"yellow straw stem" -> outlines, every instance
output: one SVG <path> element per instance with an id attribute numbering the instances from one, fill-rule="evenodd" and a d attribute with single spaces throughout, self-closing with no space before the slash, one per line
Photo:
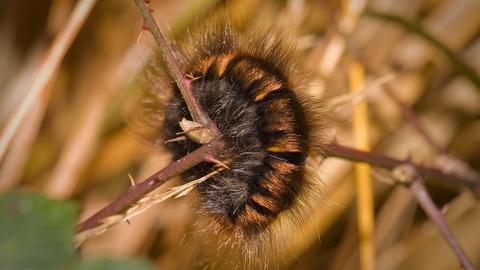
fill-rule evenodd
<path id="1" fill-rule="evenodd" d="M 370 169 L 370 165 L 363 163 L 355 163 L 355 174 L 357 194 L 357 208 L 359 235 L 359 244 L 360 264 L 362 270 L 371 270 L 375 269 L 374 225 L 374 208 L 372 187 Z M 368 108 L 366 102 L 363 101 L 358 104 L 354 104 L 353 119 L 353 131 L 356 148 L 366 151 L 370 150 L 368 131 L 369 122 L 368 121 Z M 364 88 L 364 68 L 359 62 L 355 61 L 349 66 L 349 85 L 351 92 L 359 91 Z"/>

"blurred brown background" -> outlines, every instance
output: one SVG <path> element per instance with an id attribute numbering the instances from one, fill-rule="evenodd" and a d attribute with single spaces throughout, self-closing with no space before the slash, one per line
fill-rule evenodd
<path id="1" fill-rule="evenodd" d="M 445 169 L 466 166 L 478 171 L 480 167 L 480 89 L 447 54 L 451 53 L 457 60 L 473 69 L 477 80 L 480 73 L 480 0 L 400 0 L 346 1 L 310 0 L 272 1 L 249 0 L 229 3 L 245 18 L 245 23 L 274 24 L 296 36 L 302 50 L 309 51 L 318 65 L 318 83 L 312 88 L 318 96 L 331 100 L 349 93 L 348 71 L 352 61 L 359 61 L 365 69 L 364 95 L 369 107 L 369 140 L 373 151 L 401 159 L 410 155 L 415 162 Z M 41 192 L 53 198 L 68 198 L 77 201 L 81 210 L 79 221 L 83 220 L 117 197 L 129 187 L 128 173 L 139 181 L 170 163 L 169 156 L 161 149 L 150 149 L 128 127 L 128 116 L 135 107 L 130 103 L 141 84 L 142 69 L 156 47 L 149 33 L 144 33 L 138 44 L 137 38 L 142 25 L 141 16 L 133 1 L 102 0 L 98 1 L 47 86 L 21 123 L 0 165 L 0 192 L 19 187 Z M 388 183 L 389 171 L 373 168 L 375 216 L 376 269 L 460 269 L 458 260 L 432 223 L 418 207 L 408 189 Z M 43 1 L 27 0 L 23 1 L 1 0 L 0 8 L 0 126 L 4 126 L 24 96 L 49 47 L 78 1 L 63 0 Z M 357 223 L 353 166 L 351 162 L 338 159 L 327 159 L 317 171 L 328 188 L 329 204 L 312 202 L 317 210 L 312 216 L 316 223 L 304 229 L 285 256 L 285 269 L 359 269 Z M 167 201 L 130 220 L 131 225 L 123 223 L 88 241 L 81 249 L 82 256 L 130 257 L 140 255 L 150 257 L 160 269 L 190 269 L 196 252 L 202 249 L 200 241 L 182 241 L 191 221 L 187 217 L 189 196 Z M 442 187 L 431 187 L 432 196 L 443 210 L 447 221 L 474 264 L 480 266 L 480 203 L 469 190 L 448 190 Z M 203 13 L 212 3 L 206 0 L 199 1 L 185 0 L 170 1 L 152 0 L 151 6 L 159 26 L 174 33 L 188 25 L 188 19 Z M 351 130 L 352 106 L 348 104 L 332 106 L 330 124 L 341 144 L 352 145 L 353 139 Z M 387 86 L 417 114 L 422 125 L 442 150 L 459 162 L 454 162 L 435 149 L 403 118 L 399 106 L 384 92 Z M 446 47 L 447 53 L 417 32 L 398 23 L 370 15 L 370 10 L 392 15 L 404 22 L 416 21 L 424 32 Z M 176 183 L 170 183 L 154 192 L 160 193 Z"/>

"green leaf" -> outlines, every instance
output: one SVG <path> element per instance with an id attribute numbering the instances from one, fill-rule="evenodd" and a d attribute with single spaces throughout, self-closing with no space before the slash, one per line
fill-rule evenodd
<path id="1" fill-rule="evenodd" d="M 61 202 L 47 199 L 38 194 L 15 191 L 5 194 L 0 195 L 0 268 L 5 269 L 65 269 L 77 256 L 72 241 L 74 233 L 74 226 L 76 219 L 76 208 L 73 202 Z"/>
<path id="2" fill-rule="evenodd" d="M 127 270 L 131 269 L 146 270 L 155 269 L 147 259 L 132 259 L 115 261 L 106 259 L 97 259 L 82 261 L 75 250 L 73 242 L 77 210 L 74 202 L 50 200 L 39 194 L 15 191 L 0 195 L 0 269 L 16 270 L 43 269 L 103 270 Z"/>

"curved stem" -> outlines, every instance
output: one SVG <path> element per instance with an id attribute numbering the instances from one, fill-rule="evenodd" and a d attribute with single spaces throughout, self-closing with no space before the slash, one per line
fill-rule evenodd
<path id="1" fill-rule="evenodd" d="M 423 209 L 438 228 L 457 256 L 464 268 L 468 270 L 475 270 L 476 268 L 470 260 L 450 229 L 445 220 L 442 214 L 433 201 L 429 195 L 428 192 L 422 182 L 420 177 L 416 177 L 409 185 L 410 189 L 416 198 L 418 202 Z"/>
<path id="2" fill-rule="evenodd" d="M 134 0 L 139 9 L 144 19 L 146 27 L 152 34 L 159 47 L 162 55 L 177 85 L 178 86 L 187 105 L 190 113 L 194 121 L 205 126 L 210 128 L 215 135 L 220 136 L 220 132 L 216 126 L 211 120 L 204 110 L 197 101 L 194 96 L 188 80 L 186 78 L 183 70 L 181 69 L 173 55 L 171 50 L 166 40 L 155 22 L 148 4 L 147 0 Z"/>
<path id="3" fill-rule="evenodd" d="M 202 146 L 194 151 L 188 154 L 180 159 L 175 161 L 168 166 L 151 176 L 142 182 L 134 185 L 126 192 L 113 202 L 77 226 L 77 232 L 81 232 L 98 226 L 104 218 L 120 213 L 128 209 L 133 204 L 142 198 L 147 194 L 166 182 L 175 176 L 180 174 L 200 163 L 205 161 L 205 157 L 211 155 L 216 155 L 222 151 L 225 147 L 225 142 L 221 140 L 213 140 L 210 144 Z"/>
<path id="4" fill-rule="evenodd" d="M 326 157 L 336 157 L 358 162 L 364 162 L 373 165 L 389 169 L 393 169 L 401 165 L 407 164 L 413 166 L 421 177 L 427 181 L 439 185 L 455 190 L 469 189 L 478 197 L 480 197 L 480 176 L 476 175 L 475 179 L 468 179 L 454 175 L 446 174 L 442 172 L 438 169 L 428 168 L 420 165 L 414 164 L 409 160 L 400 160 L 392 158 L 379 154 L 370 152 L 366 152 L 342 146 L 334 141 L 324 146 L 325 148 L 323 155 Z"/>

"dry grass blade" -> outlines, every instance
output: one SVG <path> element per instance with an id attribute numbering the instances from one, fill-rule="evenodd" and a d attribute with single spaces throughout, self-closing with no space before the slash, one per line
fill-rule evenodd
<path id="1" fill-rule="evenodd" d="M 370 172 L 371 168 L 369 164 L 361 163 L 355 163 L 355 179 L 357 191 L 357 207 L 358 227 L 360 243 L 360 253 L 361 269 L 366 270 L 371 270 L 375 269 L 375 256 L 374 233 L 374 207 L 372 181 Z M 355 148 L 370 151 L 370 145 L 368 132 L 369 120 L 367 103 L 363 102 L 354 106 L 353 119 L 353 134 L 355 141 Z M 364 81 L 365 71 L 363 66 L 359 62 L 355 61 L 350 64 L 349 75 L 350 92 L 357 92 L 364 87 Z"/>
<path id="2" fill-rule="evenodd" d="M 378 87 L 380 87 L 384 85 L 395 78 L 395 73 L 390 73 L 377 79 L 365 88 L 347 94 L 341 95 L 332 99 L 331 103 L 329 105 L 330 110 L 336 110 L 340 106 L 353 103 L 355 105 L 368 99 L 367 98 L 375 93 Z"/>
<path id="3" fill-rule="evenodd" d="M 148 1 L 138 0 L 142 5 L 146 2 L 179 63 L 185 58 L 176 47 L 196 27 L 195 22 L 216 8 L 225 8 L 239 18 L 240 35 L 271 27 L 301 43 L 295 53 L 310 55 L 305 64 L 312 78 L 311 84 L 299 85 L 301 90 L 318 97 L 318 107 L 326 106 L 325 147 L 320 155 L 311 154 L 306 165 L 321 181 L 327 191 L 321 201 L 304 198 L 310 220 L 284 237 L 285 250 L 275 249 L 266 252 L 282 256 L 278 269 L 301 270 L 358 270 L 365 257 L 359 252 L 362 240 L 359 236 L 354 169 L 356 160 L 372 165 L 373 177 L 375 268 L 380 269 L 423 269 L 448 270 L 461 268 L 459 259 L 434 222 L 419 206 L 411 189 L 391 179 L 391 171 L 400 165 L 413 166 L 424 183 L 432 200 L 475 267 L 480 267 L 480 174 L 480 90 L 474 83 L 480 69 L 480 2 L 469 0 L 371 0 L 324 1 L 306 0 L 208 0 Z M 79 223 L 86 220 L 106 205 L 115 204 L 118 197 L 126 199 L 100 216 L 101 226 L 77 235 L 77 243 L 87 240 L 79 249 L 80 257 L 128 258 L 138 256 L 145 257 L 161 269 L 190 269 L 200 259 L 205 260 L 203 250 L 213 254 L 218 247 L 204 248 L 211 234 L 191 212 L 198 196 L 189 196 L 156 204 L 155 201 L 196 191 L 197 187 L 184 186 L 168 190 L 174 183 L 155 182 L 163 186 L 152 191 L 146 182 L 131 184 L 122 180 L 130 172 L 138 180 L 157 181 L 160 176 L 154 173 L 169 166 L 178 175 L 180 171 L 163 144 L 145 145 L 136 133 L 143 133 L 144 126 L 130 125 L 133 115 L 147 103 L 137 102 L 135 95 L 147 88 L 167 87 L 176 84 L 156 51 L 158 47 L 152 35 L 145 32 L 137 44 L 138 31 L 146 28 L 134 1 L 119 2 L 115 0 L 98 1 L 71 45 L 60 48 L 68 52 L 56 64 L 40 62 L 60 29 L 68 27 L 65 23 L 75 4 L 95 2 L 80 0 L 53 1 L 4 1 L 0 10 L 0 63 L 0 193 L 16 188 L 52 196 L 54 187 L 63 191 L 62 197 L 75 201 L 80 209 Z M 44 112 L 36 113 L 30 103 L 15 132 L 11 119 L 22 114 L 11 114 L 32 83 L 33 73 L 40 66 L 44 86 L 54 88 L 41 90 L 37 81 L 37 97 L 30 91 L 25 97 L 38 106 L 45 92 Z M 371 150 L 360 151 L 356 149 L 352 126 L 355 104 L 368 103 L 368 138 Z M 349 83 L 350 64 L 357 59 L 365 69 L 361 90 L 351 94 Z M 159 62 L 154 68 L 163 83 L 144 84 L 145 63 Z M 155 106 L 147 115 L 162 118 Z M 228 254 L 219 260 L 219 265 L 232 261 Z M 164 90 L 152 94 L 163 101 Z M 90 229 L 98 224 L 94 220 L 84 228 Z M 142 66 L 134 71 L 121 73 L 137 65 Z M 373 16 L 368 10 L 378 11 L 381 16 Z M 389 90 L 396 96 L 397 103 L 388 94 Z M 194 162 L 211 162 L 199 157 Z M 416 119 L 408 121 L 405 112 Z M 426 135 L 436 144 L 427 143 Z M 87 237 L 103 232 L 99 237 Z M 462 73 L 462 66 L 470 69 Z"/>
<path id="4" fill-rule="evenodd" d="M 379 18 L 397 23 L 401 25 L 410 31 L 419 35 L 443 52 L 448 58 L 452 62 L 452 66 L 455 68 L 458 73 L 463 75 L 467 77 L 473 83 L 480 89 L 480 76 L 469 66 L 451 50 L 441 42 L 431 35 L 424 30 L 420 25 L 413 21 L 409 21 L 406 19 L 395 15 L 378 12 L 372 10 L 368 10 L 366 14 L 370 16 Z"/>
<path id="5" fill-rule="evenodd" d="M 96 2 L 96 0 L 80 0 L 77 4 L 65 25 L 56 37 L 42 63 L 39 67 L 36 73 L 29 89 L 23 100 L 7 122 L 0 135 L 0 161 L 2 160 L 7 150 L 9 145 L 17 130 L 22 120 L 30 109 L 32 105 L 46 88 L 45 87 L 50 80 L 52 76 L 57 69 L 70 45 Z"/>
<path id="6" fill-rule="evenodd" d="M 107 217 L 101 220 L 99 226 L 77 233 L 75 236 L 75 242 L 77 247 L 83 244 L 88 238 L 99 235 L 103 233 L 113 226 L 124 221 L 126 221 L 142 213 L 152 206 L 173 197 L 178 198 L 186 195 L 197 185 L 203 182 L 224 169 L 225 168 L 219 168 L 219 169 L 200 178 L 183 185 L 170 188 L 169 191 L 162 194 L 153 194 L 147 195 L 132 205 L 125 212 Z"/>

